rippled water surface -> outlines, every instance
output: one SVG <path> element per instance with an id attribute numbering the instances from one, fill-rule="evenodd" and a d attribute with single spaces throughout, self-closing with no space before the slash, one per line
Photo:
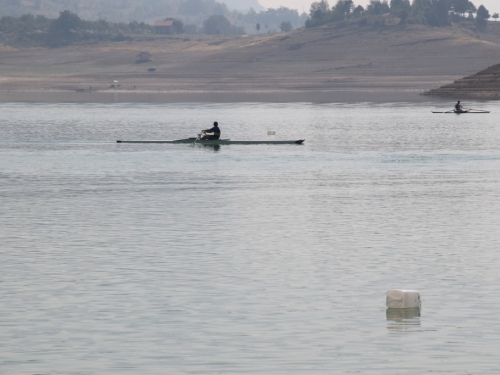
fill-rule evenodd
<path id="1" fill-rule="evenodd" d="M 420 374 L 424 373 L 499 374 L 500 304 L 499 286 L 500 242 L 500 109 L 496 103 L 471 103 L 493 113 L 477 115 L 430 114 L 440 108 L 435 103 L 382 105 L 288 104 L 168 105 L 26 104 L 0 104 L 0 373 L 8 375 L 45 374 L 83 375 L 147 374 Z M 306 139 L 305 145 L 236 145 L 212 147 L 172 144 L 116 144 L 116 139 L 167 139 L 192 137 L 217 119 L 225 139 L 268 139 L 267 130 L 274 130 L 276 139 Z M 407 311 L 385 311 L 385 291 L 393 288 L 420 289 L 424 305 L 420 316 Z"/>

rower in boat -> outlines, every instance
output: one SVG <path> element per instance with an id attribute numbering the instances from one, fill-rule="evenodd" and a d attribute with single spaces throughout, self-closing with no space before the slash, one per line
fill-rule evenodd
<path id="1" fill-rule="evenodd" d="M 443 112 L 436 111 L 432 111 L 432 113 L 456 114 L 475 114 L 490 113 L 490 111 L 483 110 L 477 109 L 463 109 L 462 104 L 461 106 L 460 101 L 458 101 L 453 110 L 451 110 Z"/>
<path id="2" fill-rule="evenodd" d="M 218 127 L 218 122 L 214 122 L 213 125 L 213 127 L 209 129 L 203 130 L 202 131 L 205 135 L 200 139 L 202 140 L 219 140 L 221 133 L 219 126 Z M 205 133 L 213 133 L 213 135 L 208 135 Z"/>
<path id="3" fill-rule="evenodd" d="M 458 113 L 464 113 L 469 112 L 464 110 L 463 109 L 463 108 L 461 104 L 460 105 L 460 101 L 459 100 L 455 106 L 455 112 Z"/>

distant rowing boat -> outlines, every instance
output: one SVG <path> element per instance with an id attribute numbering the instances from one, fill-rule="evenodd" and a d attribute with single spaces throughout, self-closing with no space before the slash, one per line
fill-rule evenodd
<path id="1" fill-rule="evenodd" d="M 227 139 L 211 140 L 201 140 L 198 138 L 186 138 L 188 139 L 170 140 L 117 140 L 116 143 L 141 143 L 172 144 L 189 144 L 193 143 L 205 145 L 224 145 L 239 144 L 244 145 L 267 144 L 302 144 L 305 140 L 271 140 L 249 141 L 240 141 Z"/>
<path id="2" fill-rule="evenodd" d="M 434 112 L 434 111 L 431 113 L 443 113 L 450 114 L 448 113 L 455 114 L 477 114 L 490 113 L 489 111 L 473 110 L 463 111 L 459 111 L 451 110 L 453 111 L 439 112 Z"/>

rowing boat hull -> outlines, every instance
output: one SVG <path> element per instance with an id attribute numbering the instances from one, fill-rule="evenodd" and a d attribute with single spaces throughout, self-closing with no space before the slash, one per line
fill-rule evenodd
<path id="1" fill-rule="evenodd" d="M 199 142 L 201 141 L 197 140 L 197 138 L 187 138 L 189 139 L 169 140 L 117 140 L 117 143 L 172 143 L 185 144 L 194 143 L 195 141 Z M 229 139 L 221 139 L 223 140 L 218 140 L 221 141 L 229 141 Z"/>
<path id="2" fill-rule="evenodd" d="M 431 112 L 434 113 L 438 113 L 455 114 L 477 114 L 490 113 L 489 111 L 479 112 L 459 112 L 453 111 L 449 111 L 447 112 Z"/>
<path id="3" fill-rule="evenodd" d="M 302 144 L 305 140 L 272 140 L 250 141 L 241 141 L 225 139 L 215 140 L 198 140 L 195 138 L 187 138 L 189 139 L 173 140 L 117 140 L 117 143 L 150 143 L 161 144 L 165 143 L 172 144 L 190 144 L 215 145 L 224 145 L 239 144 L 244 145 L 267 144 Z"/>

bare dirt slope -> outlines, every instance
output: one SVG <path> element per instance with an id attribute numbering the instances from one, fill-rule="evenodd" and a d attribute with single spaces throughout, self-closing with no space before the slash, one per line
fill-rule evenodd
<path id="1" fill-rule="evenodd" d="M 500 100 L 500 64 L 496 64 L 475 74 L 463 78 L 455 81 L 454 82 L 429 91 L 424 94 L 428 95 L 447 97 L 462 97 Z"/>
<path id="2" fill-rule="evenodd" d="M 399 97 L 404 93 L 417 94 L 446 84 L 500 62 L 500 27 L 491 22 L 489 33 L 480 35 L 468 30 L 433 28 L 417 25 L 407 26 L 403 29 L 399 26 L 360 27 L 350 26 L 342 28 L 330 26 L 313 29 L 303 29 L 284 34 L 238 37 L 181 36 L 148 38 L 142 41 L 48 49 L 42 48 L 16 49 L 0 47 L 0 96 L 5 100 L 22 92 L 51 92 L 82 93 L 89 92 L 168 94 L 169 101 L 177 95 L 184 100 L 191 95 L 225 98 L 229 101 L 241 99 L 281 97 L 307 101 L 311 98 L 326 101 L 335 100 L 335 96 L 348 94 L 352 100 L 364 100 L 363 93 L 371 93 L 371 97 Z M 142 51 L 149 51 L 153 56 L 153 62 L 135 64 L 136 55 Z M 147 72 L 152 67 L 157 69 L 153 72 Z M 114 79 L 119 82 L 112 87 Z"/>

